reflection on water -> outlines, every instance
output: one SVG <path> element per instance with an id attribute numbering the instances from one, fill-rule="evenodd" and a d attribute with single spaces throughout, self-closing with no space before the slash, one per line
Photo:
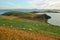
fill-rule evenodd
<path id="1" fill-rule="evenodd" d="M 54 25 L 59 25 L 60 27 L 60 13 L 44 13 L 46 14 L 52 17 L 52 18 L 48 20 L 48 22 Z M 40 14 L 45 14 L 43 13 L 37 13 Z"/>

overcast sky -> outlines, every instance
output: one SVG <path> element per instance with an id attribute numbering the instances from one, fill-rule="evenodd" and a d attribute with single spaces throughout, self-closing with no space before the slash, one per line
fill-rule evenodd
<path id="1" fill-rule="evenodd" d="M 60 9 L 60 0 L 0 0 L 0 9 L 23 9 L 21 8 L 26 9 L 31 9 L 35 8 L 42 9 Z"/>

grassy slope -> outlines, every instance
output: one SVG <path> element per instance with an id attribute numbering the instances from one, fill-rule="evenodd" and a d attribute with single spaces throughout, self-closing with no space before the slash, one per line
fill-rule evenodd
<path id="1" fill-rule="evenodd" d="M 60 36 L 60 27 L 51 25 L 49 24 L 42 23 L 35 21 L 23 19 L 16 19 L 10 20 L 0 17 L 0 26 L 5 26 L 11 28 L 22 29 L 29 30 L 30 29 L 31 30 L 32 28 L 32 31 L 40 32 L 43 33 L 55 35 Z"/>
<path id="2" fill-rule="evenodd" d="M 59 40 L 60 38 L 55 36 L 46 35 L 41 33 L 31 32 L 31 31 L 19 30 L 13 29 L 2 27 L 0 27 L 0 40 Z"/>

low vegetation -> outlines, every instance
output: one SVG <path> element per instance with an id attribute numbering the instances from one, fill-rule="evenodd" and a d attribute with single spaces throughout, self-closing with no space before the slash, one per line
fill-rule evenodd
<path id="1" fill-rule="evenodd" d="M 60 40 L 59 36 L 60 38 L 60 26 L 57 26 L 46 23 L 43 22 L 39 22 L 35 20 L 36 21 L 33 20 L 29 20 L 25 18 L 22 17 L 29 17 L 27 18 L 31 19 L 29 18 L 35 16 L 35 18 L 43 18 L 43 17 L 39 15 L 40 16 L 36 15 L 36 17 L 34 13 L 34 16 L 32 13 L 26 12 L 7 12 L 3 14 L 0 16 L 0 40 Z M 45 15 L 47 19 L 48 19 L 46 15 Z M 49 18 L 51 18 L 50 16 Z M 32 15 L 30 15 L 30 14 L 31 14 Z M 19 19 L 19 17 L 20 17 L 20 18 Z M 46 35 L 45 36 L 45 34 L 46 34 Z M 33 36 L 32 37 L 32 35 L 33 35 Z"/>
<path id="2" fill-rule="evenodd" d="M 46 14 L 34 14 L 30 12 L 7 12 L 1 15 L 6 16 L 15 16 L 19 18 L 26 19 L 39 21 L 40 22 L 49 23 L 47 22 L 48 20 L 48 19 L 52 18 Z"/>
<path id="3" fill-rule="evenodd" d="M 5 26 L 9 28 L 13 28 L 18 29 L 28 30 L 37 32 L 42 33 L 55 35 L 60 36 L 60 27 L 59 26 L 49 25 L 51 24 L 42 23 L 35 21 L 30 20 L 22 19 L 15 18 L 11 20 L 9 20 L 5 18 L 0 17 L 0 26 Z"/>
<path id="4" fill-rule="evenodd" d="M 30 14 L 32 13 L 26 12 L 17 12 L 13 11 L 11 12 L 7 12 L 1 15 L 12 16 L 18 16 L 23 15 Z"/>
<path id="5" fill-rule="evenodd" d="M 31 31 L 20 30 L 12 29 L 4 27 L 0 27 L 0 40 L 60 40 L 60 38 L 59 38 L 55 36 L 47 35 L 40 33 L 33 32 Z"/>

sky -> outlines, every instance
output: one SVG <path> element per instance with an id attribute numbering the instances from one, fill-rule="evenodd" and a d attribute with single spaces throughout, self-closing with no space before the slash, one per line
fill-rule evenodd
<path id="1" fill-rule="evenodd" d="M 60 0 L 0 0 L 0 9 L 36 9 L 34 8 L 39 9 L 60 9 Z"/>

